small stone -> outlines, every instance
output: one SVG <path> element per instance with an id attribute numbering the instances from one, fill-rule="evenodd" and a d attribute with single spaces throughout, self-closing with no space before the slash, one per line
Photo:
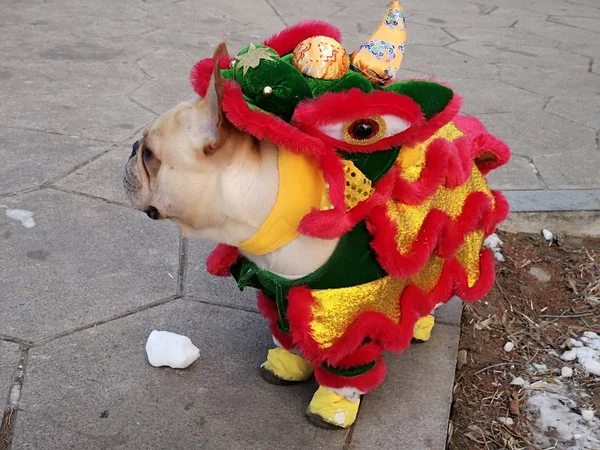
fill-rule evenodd
<path id="1" fill-rule="evenodd" d="M 543 234 L 544 239 L 551 242 L 553 239 L 553 233 L 550 231 L 546 229 L 543 229 L 542 232 L 542 236 Z"/>
<path id="2" fill-rule="evenodd" d="M 463 349 L 458 351 L 458 369 L 462 368 L 467 362 L 467 351 Z"/>
<path id="3" fill-rule="evenodd" d="M 573 373 L 573 372 L 572 368 L 564 366 L 561 370 L 561 376 L 564 378 L 568 378 L 572 377 Z"/>
<path id="4" fill-rule="evenodd" d="M 515 344 L 513 342 L 509 341 L 504 346 L 504 351 L 506 352 L 510 352 L 515 348 Z"/>
<path id="5" fill-rule="evenodd" d="M 551 277 L 547 272 L 542 269 L 538 267 L 533 267 L 529 269 L 529 274 L 536 278 L 539 281 L 545 283 L 550 281 Z"/>
<path id="6" fill-rule="evenodd" d="M 514 425 L 514 421 L 512 418 L 508 417 L 499 417 L 497 421 L 507 426 L 511 426 Z"/>

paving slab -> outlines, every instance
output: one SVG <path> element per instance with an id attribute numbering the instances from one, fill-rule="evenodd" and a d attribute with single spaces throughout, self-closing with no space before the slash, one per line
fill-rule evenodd
<path id="1" fill-rule="evenodd" d="M 0 195 L 36 187 L 55 178 L 68 173 L 79 165 L 109 149 L 110 144 L 82 139 L 78 137 L 44 133 L 37 131 L 17 129 L 0 126 L 0 190 Z"/>
<path id="2" fill-rule="evenodd" d="M 598 175 L 598 168 L 600 168 L 600 151 L 594 149 L 589 151 L 566 154 L 562 154 L 546 155 L 534 158 L 534 162 L 536 166 L 544 176 L 547 184 L 550 189 L 596 189 L 600 188 L 600 178 Z M 580 161 L 580 164 L 572 164 L 573 160 Z"/>
<path id="3" fill-rule="evenodd" d="M 130 203 L 126 196 L 123 186 L 123 175 L 126 161 L 131 153 L 133 142 L 139 138 L 134 136 L 129 143 L 121 145 L 101 156 L 94 161 L 76 170 L 68 176 L 57 181 L 54 185 L 62 189 L 78 192 L 101 198 L 128 206 L 130 206 Z"/>
<path id="4" fill-rule="evenodd" d="M 2 301 L 0 305 L 0 328 L 3 334 L 35 341 L 120 314 L 175 294 L 178 265 L 178 231 L 174 225 L 167 223 L 156 223 L 137 211 L 72 194 L 47 189 L 8 199 L 7 206 L 33 211 L 37 225 L 29 230 L 17 222 L 0 215 L 2 251 L 0 255 L 0 284 L 2 288 Z"/>
<path id="5" fill-rule="evenodd" d="M 483 115 L 479 118 L 492 134 L 496 135 L 508 144 L 514 154 L 530 157 L 559 154 L 565 155 L 575 153 L 581 155 L 581 151 L 591 151 L 596 150 L 596 131 L 592 129 L 547 112 L 540 111 L 536 114 L 529 114 L 521 111 L 513 113 Z M 572 159 L 573 165 L 584 164 L 583 159 Z M 593 183 L 595 180 L 585 179 L 578 180 L 583 184 Z M 540 171 L 544 179 L 544 172 Z M 572 181 L 577 182 L 575 177 Z"/>
<path id="6" fill-rule="evenodd" d="M 426 343 L 411 346 L 409 350 L 400 355 L 387 355 L 388 377 L 384 384 L 369 395 L 364 397 L 358 421 L 353 433 L 352 442 L 349 448 L 358 450 L 377 449 L 414 450 L 444 449 L 446 444 L 448 420 L 450 412 L 459 336 L 459 328 L 438 324 L 434 329 L 431 340 Z"/>
<path id="7" fill-rule="evenodd" d="M 505 193 L 508 201 L 513 212 L 550 212 L 555 211 L 559 212 L 574 211 L 600 211 L 600 190 L 538 190 L 536 191 L 509 191 Z"/>
<path id="8" fill-rule="evenodd" d="M 85 448 L 136 449 L 268 449 L 342 449 L 347 432 L 331 432 L 315 429 L 302 416 L 315 388 L 312 383 L 289 387 L 273 386 L 260 379 L 258 368 L 272 344 L 266 324 L 258 314 L 181 300 L 74 334 L 30 350 L 24 389 L 14 436 L 13 450 L 34 449 L 56 450 Z M 147 337 L 153 329 L 167 330 L 188 336 L 200 348 L 200 358 L 187 370 L 153 368 L 147 363 L 144 348 Z"/>
<path id="9" fill-rule="evenodd" d="M 503 191 L 508 190 L 526 190 L 545 189 L 546 186 L 539 175 L 539 171 L 533 163 L 531 159 L 517 154 L 513 153 L 509 162 L 505 165 L 491 172 L 487 176 L 488 182 L 491 188 L 498 189 Z"/>
<path id="10" fill-rule="evenodd" d="M 5 98 L 0 104 L 0 115 L 3 125 L 10 127 L 26 129 L 33 129 L 72 136 L 98 140 L 111 143 L 120 143 L 144 124 L 150 121 L 155 116 L 123 95 L 88 92 L 84 94 L 65 93 L 61 96 L 51 95 L 42 95 L 35 97 L 31 97 L 29 101 L 25 101 L 21 98 Z"/>
<path id="11" fill-rule="evenodd" d="M 0 340 L 0 400 L 1 398 L 0 407 L 0 411 L 4 411 L 5 401 L 8 397 L 13 381 L 13 374 L 16 367 L 19 355 L 20 354 L 18 345 L 14 343 Z"/>
<path id="12" fill-rule="evenodd" d="M 454 297 L 447 303 L 438 307 L 434 312 L 434 315 L 436 319 L 436 323 L 441 324 L 455 326 L 460 326 L 462 314 L 463 303 L 458 297 Z"/>
<path id="13" fill-rule="evenodd" d="M 209 274 L 206 270 L 206 260 L 208 256 L 216 246 L 216 244 L 208 242 L 190 239 L 188 243 L 187 256 L 187 265 L 184 290 L 185 294 L 192 297 L 197 300 L 205 302 L 236 307 L 253 311 L 258 311 L 257 304 L 256 290 L 252 288 L 248 288 L 241 292 L 237 287 L 235 280 L 231 277 L 217 277 Z"/>

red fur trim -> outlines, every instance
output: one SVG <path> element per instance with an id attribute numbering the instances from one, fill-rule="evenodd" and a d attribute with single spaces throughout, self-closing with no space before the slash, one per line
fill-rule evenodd
<path id="1" fill-rule="evenodd" d="M 200 61 L 194 65 L 190 73 L 190 80 L 193 90 L 201 97 L 205 97 L 213 71 L 215 62 L 214 58 L 207 58 Z M 219 59 L 219 66 L 221 70 L 229 68 L 233 58 L 222 56 Z"/>
<path id="2" fill-rule="evenodd" d="M 501 140 L 490 134 L 481 134 L 472 138 L 472 157 L 475 161 L 478 168 L 484 175 L 508 162 L 511 156 L 509 147 Z M 478 161 L 479 158 L 486 153 L 492 153 L 496 159 L 488 161 L 484 159 L 482 161 Z"/>
<path id="3" fill-rule="evenodd" d="M 259 139 L 269 139 L 275 143 L 297 153 L 304 153 L 316 159 L 319 163 L 329 149 L 322 141 L 303 133 L 283 120 L 272 114 L 257 110 L 250 109 L 244 99 L 240 86 L 230 80 L 225 83 L 226 90 L 223 101 L 223 109 L 229 121 L 240 131 L 247 132 Z"/>
<path id="4" fill-rule="evenodd" d="M 448 167 L 448 161 L 450 157 L 448 153 L 450 147 L 444 144 L 442 139 L 437 139 L 430 144 L 427 149 L 425 166 L 421 173 L 420 178 L 414 182 L 407 181 L 399 176 L 394 187 L 393 197 L 401 203 L 409 205 L 418 205 L 433 195 L 439 188 L 445 180 Z"/>
<path id="5" fill-rule="evenodd" d="M 320 21 L 304 21 L 287 28 L 264 41 L 263 45 L 267 46 L 275 50 L 281 56 L 291 53 L 299 43 L 308 38 L 316 36 L 326 36 L 332 38 L 341 44 L 341 33 L 336 27 L 326 22 Z"/>
<path id="6" fill-rule="evenodd" d="M 425 141 L 435 134 L 438 130 L 450 122 L 457 114 L 460 109 L 462 102 L 462 98 L 455 94 L 444 110 L 438 113 L 425 122 L 422 126 L 408 129 L 404 134 L 403 138 L 406 145 L 413 145 Z"/>
<path id="7" fill-rule="evenodd" d="M 344 369 L 369 363 L 376 360 L 383 353 L 383 348 L 376 341 L 370 341 L 361 345 L 353 352 L 335 364 L 338 367 Z"/>
<path id="8" fill-rule="evenodd" d="M 393 187 L 394 182 L 398 177 L 398 167 L 394 165 L 387 174 L 375 184 L 375 191 L 369 198 L 361 202 L 344 214 L 343 209 L 337 208 L 333 210 L 319 211 L 315 211 L 304 217 L 299 226 L 299 231 L 304 235 L 326 239 L 331 239 L 339 237 L 348 232 L 369 214 L 373 208 L 384 204 L 390 197 Z M 345 179 L 342 179 L 342 190 L 345 185 Z"/>
<path id="9" fill-rule="evenodd" d="M 482 134 L 488 134 L 487 130 L 480 120 L 474 117 L 458 114 L 453 121 L 458 128 L 466 135 L 473 134 L 473 135 Z"/>
<path id="10" fill-rule="evenodd" d="M 479 279 L 474 286 L 468 287 L 466 270 L 456 259 L 446 264 L 450 264 L 454 279 L 455 293 L 464 301 L 469 302 L 478 301 L 489 293 L 495 281 L 495 260 L 492 251 L 488 249 L 483 249 L 480 253 L 480 274 Z"/>
<path id="11" fill-rule="evenodd" d="M 238 260 L 241 256 L 238 249 L 235 247 L 224 244 L 218 244 L 208 257 L 206 263 L 208 272 L 212 275 L 223 277 L 231 275 L 230 269 Z"/>
<path id="12" fill-rule="evenodd" d="M 368 153 L 379 150 L 383 150 L 402 145 L 406 143 L 405 134 L 414 127 L 419 128 L 424 121 L 423 114 L 418 104 L 409 97 L 391 92 L 377 91 L 366 93 L 357 88 L 353 88 L 347 91 L 339 93 L 326 93 L 315 99 L 304 100 L 297 106 L 292 119 L 292 123 L 308 134 L 316 137 L 336 148 L 349 151 Z M 341 127 L 344 122 L 376 115 L 394 115 L 408 122 L 412 126 L 408 130 L 382 139 L 372 144 L 363 146 L 350 144 L 342 140 L 333 138 L 322 132 L 319 128 L 325 125 L 337 124 Z"/>
<path id="13" fill-rule="evenodd" d="M 339 389 L 347 387 L 357 389 L 365 394 L 382 383 L 386 375 L 386 365 L 383 357 L 379 357 L 376 362 L 376 365 L 369 371 L 361 375 L 353 377 L 346 377 L 334 374 L 318 365 L 314 369 L 315 379 L 319 385 L 330 388 Z"/>
<path id="14" fill-rule="evenodd" d="M 465 235 L 478 228 L 489 234 L 506 214 L 505 201 L 501 197 L 496 208 L 492 209 L 490 197 L 483 192 L 474 192 L 467 197 L 461 215 L 454 221 L 445 213 L 436 209 L 431 210 L 426 217 L 409 253 L 402 255 L 397 249 L 395 238 L 397 234 L 397 225 L 388 217 L 386 207 L 375 208 L 369 218 L 370 226 L 374 237 L 371 244 L 378 256 L 379 262 L 389 275 L 400 278 L 412 276 L 421 270 L 434 252 L 445 259 L 452 257 L 464 241 Z"/>
<path id="15" fill-rule="evenodd" d="M 277 324 L 279 320 L 279 315 L 277 310 L 275 301 L 265 295 L 262 291 L 257 291 L 257 305 L 262 314 L 268 321 L 269 328 L 272 334 L 281 344 L 286 349 L 291 350 L 295 348 L 291 334 L 284 333 L 278 328 Z"/>

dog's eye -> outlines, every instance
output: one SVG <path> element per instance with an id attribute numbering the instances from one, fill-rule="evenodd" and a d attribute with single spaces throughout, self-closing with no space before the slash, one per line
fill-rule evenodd
<path id="1" fill-rule="evenodd" d="M 356 119 L 345 122 L 340 122 L 320 127 L 320 131 L 330 137 L 347 143 L 353 145 L 368 145 L 390 136 L 403 132 L 411 126 L 408 122 L 399 117 L 391 115 L 374 116 Z"/>
<path id="2" fill-rule="evenodd" d="M 143 152 L 143 156 L 144 160 L 149 160 L 153 158 L 153 156 L 152 152 L 148 148 L 144 148 Z"/>

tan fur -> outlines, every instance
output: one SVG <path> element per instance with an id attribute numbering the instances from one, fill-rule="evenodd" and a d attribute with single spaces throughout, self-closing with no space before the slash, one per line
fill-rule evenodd
<path id="1" fill-rule="evenodd" d="M 219 71 L 216 70 L 205 98 L 180 104 L 160 117 L 146 130 L 139 151 L 126 165 L 125 184 L 130 198 L 135 207 L 143 211 L 153 206 L 160 214 L 160 218 L 172 220 L 188 236 L 236 246 L 254 234 L 265 220 L 275 203 L 278 191 L 278 148 L 269 141 L 258 141 L 250 135 L 236 130 L 225 120 L 221 110 L 222 82 Z M 312 272 L 325 263 L 335 248 L 337 240 L 328 241 L 301 236 L 275 252 L 261 257 L 246 255 L 260 267 L 285 276 L 301 276 Z M 144 158 L 145 149 L 152 152 L 152 158 Z"/>

